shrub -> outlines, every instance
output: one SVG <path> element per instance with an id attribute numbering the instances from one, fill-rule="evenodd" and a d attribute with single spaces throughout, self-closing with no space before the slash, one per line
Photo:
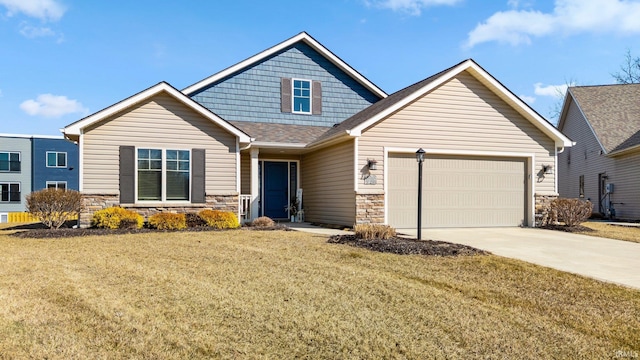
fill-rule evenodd
<path id="1" fill-rule="evenodd" d="M 592 204 L 590 201 L 586 200 L 563 198 L 559 198 L 551 201 L 551 208 L 557 215 L 559 221 L 564 222 L 565 226 L 570 227 L 579 225 L 590 217 L 592 212 Z"/>
<path id="2" fill-rule="evenodd" d="M 163 212 L 155 214 L 149 217 L 148 221 L 149 225 L 157 229 L 162 230 L 181 230 L 187 227 L 185 214 L 180 214 Z"/>
<path id="3" fill-rule="evenodd" d="M 233 212 L 226 211 L 212 210 L 201 210 L 198 214 L 207 224 L 209 226 L 216 229 L 229 229 L 238 228 L 240 225 L 236 216 Z"/>
<path id="4" fill-rule="evenodd" d="M 386 225 L 378 224 L 358 224 L 354 226 L 354 230 L 356 238 L 366 240 L 381 239 L 385 240 L 396 237 L 396 232 L 394 228 L 390 226 Z"/>
<path id="5" fill-rule="evenodd" d="M 203 227 L 207 225 L 207 223 L 196 213 L 187 213 L 185 214 L 186 220 L 186 226 L 189 228 L 199 227 Z"/>
<path id="6" fill-rule="evenodd" d="M 73 216 L 80 212 L 82 201 L 82 197 L 79 191 L 48 188 L 40 191 L 36 191 L 26 196 L 26 206 L 29 213 L 36 217 L 45 225 L 52 229 L 58 229 L 68 220 Z"/>
<path id="7" fill-rule="evenodd" d="M 264 216 L 257 218 L 251 222 L 251 227 L 275 227 L 275 223 L 271 218 Z"/>
<path id="8" fill-rule="evenodd" d="M 136 212 L 119 207 L 111 207 L 97 211 L 93 214 L 92 223 L 93 226 L 101 228 L 116 229 L 138 229 L 142 228 L 144 222 L 144 218 Z"/>

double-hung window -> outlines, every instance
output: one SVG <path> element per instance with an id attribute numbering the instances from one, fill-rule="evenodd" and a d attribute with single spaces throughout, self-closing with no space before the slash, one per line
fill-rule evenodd
<path id="1" fill-rule="evenodd" d="M 137 173 L 138 191 L 137 199 L 141 201 L 167 201 L 184 200 L 188 201 L 190 197 L 190 150 L 182 150 L 146 149 L 140 148 L 137 151 L 137 159 L 138 169 Z"/>
<path id="2" fill-rule="evenodd" d="M 20 202 L 20 183 L 0 183 L 0 202 Z"/>
<path id="3" fill-rule="evenodd" d="M 293 113 L 300 113 L 311 114 L 311 81 L 307 80 L 293 79 L 293 90 L 292 94 L 293 98 L 292 104 L 293 102 Z"/>
<path id="4" fill-rule="evenodd" d="M 66 152 L 62 152 L 48 151 L 46 154 L 46 162 L 47 160 L 46 166 L 49 167 L 66 168 L 67 164 L 67 154 Z"/>
<path id="5" fill-rule="evenodd" d="M 21 172 L 20 152 L 0 152 L 0 172 Z"/>

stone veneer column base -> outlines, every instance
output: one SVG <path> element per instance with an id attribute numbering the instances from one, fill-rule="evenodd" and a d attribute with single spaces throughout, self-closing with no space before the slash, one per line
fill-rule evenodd
<path id="1" fill-rule="evenodd" d="M 385 216 L 384 211 L 384 194 L 364 194 L 356 193 L 356 224 L 383 224 Z"/>
<path id="2" fill-rule="evenodd" d="M 535 194 L 535 226 L 537 227 L 544 226 L 548 224 L 553 224 L 557 223 L 557 214 L 553 213 L 550 206 L 551 202 L 559 197 L 558 195 L 543 195 Z"/>
<path id="3" fill-rule="evenodd" d="M 133 210 L 145 217 L 145 221 L 150 216 L 156 213 L 163 212 L 186 213 L 195 213 L 205 209 L 228 211 L 238 214 L 239 204 L 239 195 L 206 195 L 206 204 L 179 204 L 173 205 L 169 203 L 157 204 L 127 204 L 121 205 L 119 202 L 119 195 L 109 194 L 83 194 L 82 199 L 82 210 L 80 214 L 79 226 L 85 228 L 91 226 L 91 220 L 94 212 L 106 208 L 114 206 L 121 206 L 126 209 Z"/>

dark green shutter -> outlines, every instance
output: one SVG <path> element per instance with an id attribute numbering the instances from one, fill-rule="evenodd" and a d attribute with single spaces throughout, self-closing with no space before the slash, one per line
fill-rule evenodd
<path id="1" fill-rule="evenodd" d="M 135 147 L 131 146 L 119 146 L 119 179 L 120 199 L 120 203 L 135 203 Z"/>
<path id="2" fill-rule="evenodd" d="M 290 78 L 281 78 L 281 112 L 286 113 L 292 113 L 292 86 Z"/>
<path id="3" fill-rule="evenodd" d="M 321 82 L 319 81 L 313 81 L 312 84 L 312 114 L 314 115 L 318 115 L 322 114 L 322 91 Z"/>
<path id="4" fill-rule="evenodd" d="M 205 194 L 205 174 L 206 170 L 205 155 L 205 149 L 192 149 L 192 178 L 191 201 L 193 203 L 206 203 Z"/>

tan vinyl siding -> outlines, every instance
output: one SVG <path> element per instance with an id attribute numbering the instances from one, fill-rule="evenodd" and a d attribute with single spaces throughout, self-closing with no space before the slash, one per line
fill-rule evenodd
<path id="1" fill-rule="evenodd" d="M 384 147 L 437 149 L 442 151 L 481 152 L 501 152 L 535 154 L 535 172 L 539 171 L 543 164 L 555 164 L 555 142 L 547 136 L 479 81 L 467 72 L 464 72 L 368 129 L 364 131 L 359 141 L 358 167 L 364 166 L 368 158 L 378 159 L 378 175 L 383 174 L 384 166 L 381 162 L 384 156 Z M 554 174 L 549 174 L 543 179 L 536 179 L 534 191 L 538 194 L 556 194 Z M 384 188 L 384 179 L 379 175 L 377 185 L 365 185 L 361 180 L 357 191 L 364 192 L 373 190 L 381 192 Z"/>
<path id="2" fill-rule="evenodd" d="M 241 194 L 247 195 L 251 194 L 251 155 L 249 151 L 244 151 L 246 152 L 241 153 Z"/>
<path id="3" fill-rule="evenodd" d="M 576 103 L 572 100 L 568 107 L 562 130 L 566 135 L 576 142 L 575 146 L 560 154 L 558 159 L 559 183 L 559 192 L 562 197 L 575 198 L 579 196 L 579 176 L 584 174 L 584 183 L 585 199 L 591 200 L 594 206 L 594 212 L 599 212 L 599 191 L 598 174 L 605 173 L 608 177 L 607 182 L 614 184 L 614 192 L 611 196 L 617 217 L 625 219 L 640 219 L 640 167 L 640 153 L 633 153 L 610 157 L 601 153 L 602 149 L 596 138 Z"/>
<path id="4" fill-rule="evenodd" d="M 206 148 L 206 195 L 237 193 L 236 180 L 236 137 L 198 114 L 169 95 L 161 93 L 99 123 L 86 131 L 82 138 L 81 148 L 83 152 L 83 193 L 117 194 L 119 190 L 118 178 L 119 158 L 119 146 L 132 146 L 149 148 L 182 149 Z"/>
<path id="5" fill-rule="evenodd" d="M 301 177 L 303 192 L 303 200 L 305 212 L 305 220 L 313 222 L 344 225 L 349 226 L 353 225 L 355 221 L 355 195 L 353 185 L 353 177 L 354 141 L 350 140 L 303 156 L 301 166 L 302 172 Z"/>

